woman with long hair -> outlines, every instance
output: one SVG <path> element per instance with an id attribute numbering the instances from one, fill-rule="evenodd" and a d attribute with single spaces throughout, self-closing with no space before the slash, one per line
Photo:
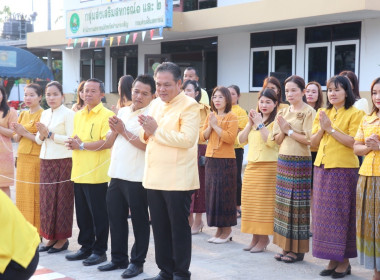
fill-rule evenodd
<path id="1" fill-rule="evenodd" d="M 38 130 L 37 128 L 37 124 L 40 120 L 43 110 L 40 105 L 43 93 L 41 86 L 37 84 L 28 84 L 24 89 L 24 101 L 29 110 L 21 112 L 18 119 L 18 122 L 12 124 L 12 128 L 15 133 L 14 140 L 19 143 L 17 155 L 16 188 L 16 205 L 28 221 L 37 228 L 38 232 L 40 232 L 40 195 L 39 191 L 40 175 L 40 160 L 39 158 L 41 146 L 36 143 L 35 136 Z"/>
<path id="2" fill-rule="evenodd" d="M 278 105 L 278 110 L 280 110 L 289 106 L 287 103 L 283 102 L 282 95 L 282 90 L 281 83 L 277 78 L 273 76 L 268 76 L 270 77 L 265 78 L 263 82 L 263 89 L 267 88 L 271 89 L 275 91 L 277 95 Z"/>
<path id="3" fill-rule="evenodd" d="M 216 87 L 213 91 L 211 99 L 211 106 L 212 112 L 207 117 L 203 128 L 203 132 L 200 136 L 202 141 L 208 140 L 206 154 L 205 173 L 206 171 L 205 193 L 207 220 L 208 226 L 218 228 L 214 236 L 207 241 L 215 244 L 225 243 L 232 240 L 232 226 L 237 225 L 236 198 L 236 162 L 234 149 L 234 145 L 238 130 L 238 121 L 236 115 L 231 111 L 232 103 L 230 92 L 226 87 Z"/>
<path id="4" fill-rule="evenodd" d="M 310 197 L 311 189 L 311 174 L 312 168 L 310 148 L 310 140 L 312 124 L 315 114 L 315 110 L 304 101 L 305 89 L 305 82 L 301 77 L 293 75 L 286 79 L 285 84 L 285 90 L 286 98 L 290 106 L 279 111 L 273 130 L 273 135 L 277 144 L 280 145 L 277 168 L 276 196 L 274 220 L 274 234 L 273 243 L 282 248 L 282 253 L 274 255 L 276 260 L 291 263 L 303 260 L 304 256 L 309 250 Z"/>
<path id="5" fill-rule="evenodd" d="M 348 78 L 349 82 L 350 82 L 355 99 L 354 107 L 365 112 L 367 114 L 371 113 L 370 112 L 368 102 L 366 98 L 361 98 L 359 90 L 359 82 L 357 77 L 355 73 L 351 71 L 346 70 L 339 73 L 339 75 Z"/>
<path id="6" fill-rule="evenodd" d="M 353 150 L 354 138 L 364 113 L 353 106 L 355 99 L 349 80 L 342 76 L 334 76 L 327 81 L 327 108 L 319 109 L 313 124 L 311 143 L 314 147 L 319 146 L 317 155 L 314 165 L 313 206 L 313 257 L 330 260 L 327 266 L 319 275 L 324 276 L 332 275 L 333 278 L 341 278 L 350 273 L 351 269 L 349 258 L 357 257 L 355 233 L 355 210 L 356 188 L 358 176 L 359 161 Z"/>
<path id="7" fill-rule="evenodd" d="M 77 92 L 77 101 L 74 105 L 73 103 L 72 109 L 75 113 L 76 112 L 82 109 L 85 105 L 85 98 L 84 87 L 85 81 L 83 81 L 78 85 Z"/>
<path id="8" fill-rule="evenodd" d="M 371 97 L 373 105 L 372 115 L 364 116 L 361 122 L 355 138 L 354 149 L 355 154 L 359 156 L 365 156 L 359 171 L 359 178 L 357 186 L 356 203 L 356 241 L 359 256 L 358 260 L 365 268 L 374 270 L 373 280 L 380 280 L 380 247 L 380 201 L 379 197 L 380 191 L 380 95 L 380 76 L 371 83 Z"/>
<path id="9" fill-rule="evenodd" d="M 278 151 L 278 147 L 271 137 L 274 122 L 277 111 L 277 95 L 273 90 L 268 88 L 262 90 L 259 94 L 258 107 L 258 111 L 251 109 L 249 115 L 249 121 L 243 131 L 238 134 L 239 143 L 249 143 L 248 160 L 248 164 L 244 172 L 242 192 L 242 208 L 241 231 L 253 235 L 250 245 L 243 250 L 253 253 L 263 252 L 269 243 L 269 239 L 268 235 L 273 235 L 273 224 L 277 166 Z"/>
<path id="10" fill-rule="evenodd" d="M 14 109 L 9 107 L 7 103 L 7 96 L 6 91 L 4 87 L 0 85 L 0 176 L 0 190 L 4 191 L 10 198 L 10 191 L 9 186 L 14 185 L 14 161 L 12 144 L 11 139 L 13 135 L 13 132 L 11 128 L 11 123 L 17 122 L 17 113 Z"/>
<path id="11" fill-rule="evenodd" d="M 200 185 L 200 189 L 196 190 L 192 196 L 192 201 L 190 207 L 190 211 L 189 222 L 191 229 L 192 234 L 198 234 L 202 229 L 204 225 L 202 219 L 202 214 L 206 212 L 205 199 L 205 162 L 204 162 L 207 145 L 207 141 L 202 141 L 199 138 L 198 145 L 198 170 Z M 200 103 L 201 97 L 201 89 L 199 85 L 196 81 L 192 80 L 188 80 L 183 83 L 182 89 L 186 95 L 195 99 L 199 103 L 199 107 L 201 119 L 200 126 L 200 136 L 203 131 L 203 126 L 207 117 L 210 112 L 210 106 Z"/>
<path id="12" fill-rule="evenodd" d="M 131 95 L 132 89 L 132 85 L 134 80 L 132 76 L 130 75 L 123 75 L 119 80 L 118 87 L 118 91 L 119 97 L 116 108 L 118 109 L 131 105 L 132 99 Z"/>
<path id="13" fill-rule="evenodd" d="M 63 103 L 64 99 L 61 83 L 54 81 L 47 84 L 45 90 L 45 95 L 47 103 L 50 108 L 46 110 L 42 113 L 40 122 L 37 123 L 38 132 L 35 138 L 37 144 L 41 145 L 40 160 L 40 194 L 41 236 L 48 240 L 47 245 L 39 248 L 39 252 L 56 253 L 67 249 L 69 244 L 68 239 L 72 234 L 74 197 L 74 188 L 73 183 L 70 179 L 72 166 L 72 151 L 67 149 L 65 142 L 72 136 L 74 123 L 74 112 L 66 107 Z"/>

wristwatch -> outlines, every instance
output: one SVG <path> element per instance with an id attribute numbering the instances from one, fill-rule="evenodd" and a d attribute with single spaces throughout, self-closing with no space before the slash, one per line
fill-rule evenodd
<path id="1" fill-rule="evenodd" d="M 330 135 L 335 132 L 335 129 L 331 128 L 333 129 L 329 132 L 328 132 Z"/>
<path id="2" fill-rule="evenodd" d="M 79 146 L 79 150 L 84 150 L 84 142 L 82 142 Z"/>
<path id="3" fill-rule="evenodd" d="M 53 133 L 49 131 L 47 138 L 50 139 Z"/>
<path id="4" fill-rule="evenodd" d="M 291 128 L 289 131 L 288 129 L 287 135 L 290 137 L 294 132 Z"/>
<path id="5" fill-rule="evenodd" d="M 256 129 L 256 130 L 260 130 L 266 126 L 262 123 L 258 125 Z"/>

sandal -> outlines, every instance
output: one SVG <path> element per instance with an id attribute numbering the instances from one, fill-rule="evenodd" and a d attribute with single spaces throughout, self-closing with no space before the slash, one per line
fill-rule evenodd
<path id="1" fill-rule="evenodd" d="M 275 259 L 278 261 L 282 261 L 282 259 L 288 252 L 283 251 L 282 253 L 278 253 L 274 256 L 274 260 Z"/>
<path id="2" fill-rule="evenodd" d="M 281 258 L 281 260 L 285 262 L 286 263 L 294 263 L 299 261 L 303 261 L 304 257 L 305 254 L 303 253 L 297 253 L 289 252 L 289 253 Z M 292 253 L 296 255 L 296 257 L 295 257 L 291 255 L 288 254 Z"/>

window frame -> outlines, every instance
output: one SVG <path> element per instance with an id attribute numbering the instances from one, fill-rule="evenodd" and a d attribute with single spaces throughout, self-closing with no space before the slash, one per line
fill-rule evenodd
<path id="1" fill-rule="evenodd" d="M 327 47 L 327 72 L 326 79 L 329 79 L 331 76 L 331 42 L 323 42 L 321 43 L 313 43 L 305 44 L 305 60 L 304 58 L 305 66 L 305 74 L 304 72 L 305 81 L 306 85 L 309 81 L 308 71 L 309 63 L 309 50 L 310 48 Z M 326 90 L 326 86 L 322 86 L 321 84 L 323 90 Z"/>
<path id="2" fill-rule="evenodd" d="M 358 39 L 354 40 L 335 41 L 331 42 L 331 69 L 331 73 L 335 73 L 335 63 L 332 63 L 335 59 L 335 47 L 338 46 L 351 45 L 355 45 L 355 70 L 354 72 L 358 78 L 359 76 L 359 61 L 360 49 L 359 51 L 360 45 L 360 40 Z"/>
<path id="3" fill-rule="evenodd" d="M 296 66 L 295 63 L 296 59 L 295 54 L 296 56 L 296 46 L 294 45 L 289 45 L 285 46 L 273 46 L 272 49 L 272 63 L 271 67 L 272 71 L 269 72 L 276 72 L 275 69 L 275 62 L 276 58 L 275 53 L 276 50 L 292 50 L 292 66 L 291 75 L 294 75 Z"/>

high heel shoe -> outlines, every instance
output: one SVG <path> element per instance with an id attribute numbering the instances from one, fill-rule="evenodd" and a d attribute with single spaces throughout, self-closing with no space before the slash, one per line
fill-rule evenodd
<path id="1" fill-rule="evenodd" d="M 229 242 L 227 241 L 232 241 L 232 230 L 231 232 L 228 236 L 228 237 L 224 239 L 218 238 L 217 238 L 212 242 L 215 244 L 221 244 Z"/>
<path id="2" fill-rule="evenodd" d="M 268 242 L 261 248 L 256 248 L 257 245 L 250 250 L 250 253 L 257 253 L 264 252 L 269 244 L 270 243 L 269 239 Z"/>
<path id="3" fill-rule="evenodd" d="M 199 233 L 202 232 L 204 226 L 203 222 L 202 222 L 199 227 L 194 229 L 192 227 L 191 230 L 191 234 L 194 235 Z"/>
<path id="4" fill-rule="evenodd" d="M 47 251 L 52 248 L 53 248 L 53 246 L 57 243 L 57 239 L 52 245 L 48 246 L 41 246 L 38 250 L 38 252 L 43 252 Z"/>
<path id="5" fill-rule="evenodd" d="M 333 279 L 344 278 L 346 275 L 350 275 L 351 273 L 351 266 L 349 263 L 349 265 L 345 271 L 343 272 L 338 272 L 334 271 L 331 276 Z"/>
<path id="6" fill-rule="evenodd" d="M 252 243 L 247 247 L 243 248 L 244 251 L 249 251 L 253 248 L 255 247 L 258 242 L 256 242 L 256 243 L 252 245 Z"/>
<path id="7" fill-rule="evenodd" d="M 216 238 L 217 240 L 217 237 L 212 237 L 207 240 L 209 243 L 213 243 Z"/>
<path id="8" fill-rule="evenodd" d="M 67 239 L 66 241 L 62 247 L 60 248 L 55 248 L 53 247 L 48 250 L 47 253 L 51 254 L 60 252 L 68 249 L 69 243 L 69 242 Z"/>

